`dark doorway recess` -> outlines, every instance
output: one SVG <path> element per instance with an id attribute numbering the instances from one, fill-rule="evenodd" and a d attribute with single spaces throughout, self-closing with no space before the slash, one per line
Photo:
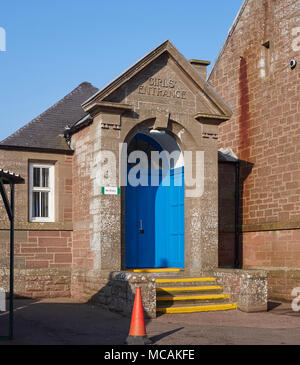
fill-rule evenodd
<path id="1" fill-rule="evenodd" d="M 253 165 L 252 163 L 235 158 L 219 151 L 218 156 L 218 229 L 218 260 L 220 268 L 243 268 L 243 237 L 242 233 L 243 217 L 243 204 L 244 182 L 251 172 Z"/>

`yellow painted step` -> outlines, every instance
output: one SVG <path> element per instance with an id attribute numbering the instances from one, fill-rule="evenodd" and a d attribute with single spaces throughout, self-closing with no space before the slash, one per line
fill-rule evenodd
<path id="1" fill-rule="evenodd" d="M 170 301 L 189 300 L 204 300 L 223 299 L 229 299 L 230 295 L 226 294 L 215 294 L 213 295 L 209 295 L 191 296 L 165 296 L 157 297 L 157 301 Z"/>
<path id="2" fill-rule="evenodd" d="M 201 306 L 171 307 L 167 308 L 161 307 L 157 307 L 156 311 L 158 312 L 165 313 L 192 313 L 196 312 L 213 311 L 225 310 L 236 309 L 237 307 L 237 303 L 232 303 L 234 304 L 223 304 L 209 305 Z"/>
<path id="3" fill-rule="evenodd" d="M 181 270 L 178 268 L 161 268 L 153 269 L 148 268 L 150 269 L 131 269 L 126 271 L 140 273 L 146 272 L 144 273 L 159 272 L 178 272 Z"/>
<path id="4" fill-rule="evenodd" d="M 215 282 L 216 279 L 212 277 L 209 277 L 205 278 L 184 278 L 166 279 L 156 279 L 156 283 L 166 283 L 170 282 L 174 283 L 179 282 L 206 282 L 210 281 Z"/>
<path id="5" fill-rule="evenodd" d="M 160 292 L 161 291 L 195 291 L 214 290 L 220 290 L 223 288 L 220 286 L 201 286 L 199 287 L 195 286 L 192 287 L 158 287 L 157 286 L 156 291 Z"/>

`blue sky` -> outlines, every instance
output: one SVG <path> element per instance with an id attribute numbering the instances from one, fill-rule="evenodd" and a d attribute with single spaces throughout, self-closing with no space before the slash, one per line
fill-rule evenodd
<path id="1" fill-rule="evenodd" d="M 2 140 L 52 105 L 83 81 L 88 81 L 100 89 L 166 39 L 170 39 L 177 49 L 188 59 L 194 58 L 214 61 L 238 10 L 243 0 L 216 0 L 212 1 L 196 0 L 125 0 L 104 1 L 100 0 L 50 0 L 11 0 L 0 2 L 0 26 L 6 30 L 6 52 L 0 52 L 0 140 Z"/>

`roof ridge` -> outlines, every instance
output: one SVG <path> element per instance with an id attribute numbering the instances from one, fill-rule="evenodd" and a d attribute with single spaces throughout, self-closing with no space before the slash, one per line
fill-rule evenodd
<path id="1" fill-rule="evenodd" d="M 72 96 L 81 90 L 84 85 L 87 86 L 92 86 L 93 88 L 97 88 L 90 83 L 86 81 L 85 81 L 81 83 L 62 98 L 59 100 L 36 117 L 34 118 L 16 131 L 1 141 L 0 140 L 0 145 L 5 143 L 5 141 L 11 138 L 18 136 L 23 130 L 36 123 L 39 122 L 42 117 L 47 113 L 55 108 L 63 102 L 67 100 Z"/>

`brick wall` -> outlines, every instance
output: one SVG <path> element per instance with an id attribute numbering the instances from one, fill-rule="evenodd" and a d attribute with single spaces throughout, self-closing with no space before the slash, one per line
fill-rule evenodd
<path id="1" fill-rule="evenodd" d="M 32 152 L 0 150 L 0 164 L 1 168 L 10 170 L 21 175 L 25 180 L 25 184 L 15 186 L 15 282 L 15 294 L 32 297 L 55 296 L 70 296 L 70 287 L 72 260 L 72 189 L 72 156 L 68 155 Z M 29 165 L 31 161 L 54 163 L 55 167 L 55 222 L 37 223 L 29 222 L 28 203 L 28 177 Z M 8 287 L 7 271 L 9 266 L 9 224 L 3 203 L 0 203 L 0 282 L 4 287 Z"/>
<path id="2" fill-rule="evenodd" d="M 72 263 L 72 232 L 58 231 L 28 231 L 28 241 L 26 242 L 17 244 L 15 252 L 16 257 L 18 256 L 25 257 L 25 268 L 56 268 L 65 267 L 63 268 L 71 267 Z"/>
<path id="3" fill-rule="evenodd" d="M 268 276 L 268 285 L 269 295 L 271 299 L 277 300 L 290 301 L 296 297 L 291 295 L 294 288 L 300 287 L 300 269 L 290 268 L 275 268 L 270 270 L 269 268 L 267 278 Z"/>
<path id="4" fill-rule="evenodd" d="M 295 28 L 300 27 L 297 9 L 297 0 L 284 1 L 250 0 L 243 13 L 220 59 L 212 73 L 209 82 L 231 107 L 235 113 L 231 119 L 220 126 L 219 141 L 220 147 L 231 147 L 240 159 L 252 166 L 251 172 L 243 178 L 241 216 L 244 233 L 242 237 L 243 251 L 243 259 L 245 267 L 276 266 L 300 267 L 299 255 L 300 237 L 298 229 L 300 228 L 300 149 L 298 148 L 300 131 L 300 49 L 296 40 Z M 292 70 L 289 65 L 292 58 L 298 59 L 298 65 Z M 269 40 L 269 48 L 261 45 Z"/>
<path id="5" fill-rule="evenodd" d="M 244 267 L 250 268 L 253 267 L 281 267 L 300 268 L 300 230 L 283 230 L 281 231 L 251 232 L 245 232 L 243 235 L 243 245 Z"/>
<path id="6" fill-rule="evenodd" d="M 15 294 L 20 296 L 33 297 L 47 297 L 70 296 L 72 257 L 72 231 L 33 231 L 15 231 Z M 8 292 L 9 284 L 9 231 L 2 230 L 0 233 L 0 287 L 5 288 Z"/>
<path id="7" fill-rule="evenodd" d="M 15 278 L 14 281 L 14 291 L 15 295 L 23 297 L 37 298 L 64 297 L 69 297 L 71 292 L 71 278 L 70 269 L 29 269 L 23 269 L 15 268 L 14 273 Z M 6 268 L 0 267 L 0 287 L 9 292 L 9 270 Z"/>

